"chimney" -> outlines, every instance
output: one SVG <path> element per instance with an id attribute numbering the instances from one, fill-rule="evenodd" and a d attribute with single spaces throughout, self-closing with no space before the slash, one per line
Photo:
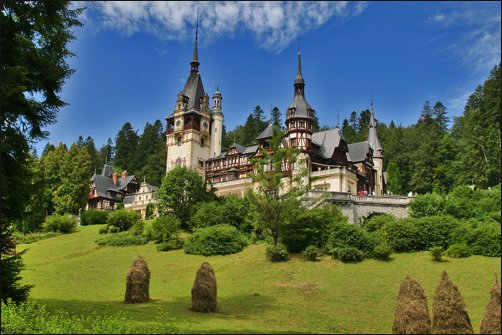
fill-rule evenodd
<path id="1" fill-rule="evenodd" d="M 128 175 L 127 171 L 125 170 L 124 170 L 121 175 L 121 179 L 123 179 L 127 177 Z"/>
<path id="2" fill-rule="evenodd" d="M 116 187 L 117 183 L 117 173 L 114 172 L 112 176 L 113 182 L 113 183 Z"/>

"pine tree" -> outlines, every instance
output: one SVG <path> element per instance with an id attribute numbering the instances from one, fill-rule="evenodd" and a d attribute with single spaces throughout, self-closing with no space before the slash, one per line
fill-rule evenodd
<path id="1" fill-rule="evenodd" d="M 394 194 L 398 195 L 403 193 L 401 185 L 401 179 L 399 171 L 399 169 L 396 163 L 392 162 L 391 161 L 388 165 L 387 170 L 387 190 L 393 193 Z"/>
<path id="2" fill-rule="evenodd" d="M 280 111 L 278 107 L 274 107 L 271 111 L 271 120 L 274 126 L 283 127 L 281 115 Z"/>
<path id="3" fill-rule="evenodd" d="M 139 137 L 129 122 L 126 122 L 118 133 L 115 139 L 115 147 L 114 166 L 121 168 L 123 170 L 127 170 L 130 174 L 134 174 L 136 160 L 135 160 L 139 138 Z"/>

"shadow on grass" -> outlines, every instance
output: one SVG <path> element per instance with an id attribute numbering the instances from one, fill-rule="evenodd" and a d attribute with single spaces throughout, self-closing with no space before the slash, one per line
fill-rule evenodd
<path id="1" fill-rule="evenodd" d="M 199 313 L 191 310 L 191 296 L 175 297 L 169 300 L 164 300 L 152 298 L 150 302 L 145 304 L 125 304 L 123 300 L 111 301 L 91 301 L 47 299 L 34 299 L 37 303 L 45 305 L 48 311 L 62 310 L 72 314 L 85 314 L 95 312 L 99 315 L 106 316 L 116 315 L 120 313 L 133 323 L 151 324 L 164 322 L 172 318 L 174 324 L 191 333 L 269 333 L 269 331 L 261 331 L 254 329 L 242 329 L 238 323 L 232 324 L 231 320 L 246 320 L 259 322 L 259 316 L 267 314 L 275 301 L 273 297 L 253 293 L 240 295 L 223 297 L 218 297 L 218 311 L 214 313 Z M 220 324 L 228 324 L 228 328 L 222 328 Z M 219 327 L 217 329 L 211 326 Z"/>

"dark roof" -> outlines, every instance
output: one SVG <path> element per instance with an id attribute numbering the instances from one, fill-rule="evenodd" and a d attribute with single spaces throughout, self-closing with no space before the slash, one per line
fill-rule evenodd
<path id="1" fill-rule="evenodd" d="M 255 153 L 257 150 L 259 146 L 260 145 L 251 145 L 253 146 L 249 146 L 245 147 L 245 152 L 244 150 L 243 154 Z"/>
<path id="2" fill-rule="evenodd" d="M 113 167 L 107 164 L 104 165 L 101 175 L 103 175 L 102 176 L 111 178 L 113 173 Z"/>
<path id="3" fill-rule="evenodd" d="M 350 144 L 348 144 L 348 148 L 350 159 L 353 162 L 361 162 L 367 159 L 367 153 L 371 153 L 372 149 L 367 141 L 363 141 L 365 142 L 361 142 Z"/>
<path id="4" fill-rule="evenodd" d="M 375 120 L 373 111 L 371 111 L 370 115 L 370 119 L 368 137 L 368 142 L 374 151 L 374 157 L 381 157 L 381 153 L 378 151 L 383 151 L 383 149 L 379 141 L 376 130 L 377 126 L 376 120 Z"/>
<path id="5" fill-rule="evenodd" d="M 191 72 L 189 77 L 182 92 L 187 98 L 188 96 L 187 110 L 194 109 L 200 112 L 200 99 L 204 97 L 205 93 L 201 78 L 200 72 Z"/>
<path id="6" fill-rule="evenodd" d="M 327 158 L 331 158 L 334 152 L 335 148 L 339 146 L 341 139 L 345 140 L 341 131 L 337 128 L 332 129 L 320 132 L 313 133 L 312 138 L 312 142 L 320 147 L 319 153 L 320 153 L 322 157 Z"/>
<path id="7" fill-rule="evenodd" d="M 234 142 L 229 148 L 229 149 L 233 148 L 237 148 L 236 149 L 239 153 L 243 153 L 245 151 L 246 147 L 243 146 Z"/>
<path id="8" fill-rule="evenodd" d="M 289 105 L 288 109 L 293 108 L 295 108 L 295 116 L 293 117 L 305 118 L 309 118 L 309 115 L 308 110 L 313 110 L 312 108 L 307 102 L 304 96 L 304 95 L 299 94 L 295 94 L 293 102 Z"/>
<path id="9" fill-rule="evenodd" d="M 117 199 L 109 196 L 107 192 L 113 192 L 123 194 L 128 185 L 136 178 L 133 176 L 129 176 L 123 179 L 117 177 L 117 185 L 114 185 L 112 177 L 106 177 L 102 175 L 94 174 L 91 179 L 94 183 L 96 190 L 96 194 L 100 197 L 117 201 Z"/>
<path id="10" fill-rule="evenodd" d="M 273 123 L 271 122 L 265 129 L 264 131 L 260 133 L 256 139 L 259 140 L 269 138 L 271 138 L 273 134 Z"/>

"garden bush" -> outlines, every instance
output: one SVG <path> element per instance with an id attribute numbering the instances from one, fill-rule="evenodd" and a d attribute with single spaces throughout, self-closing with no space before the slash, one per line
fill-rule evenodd
<path id="1" fill-rule="evenodd" d="M 329 238 L 330 233 L 334 225 L 343 224 L 347 224 L 347 218 L 343 215 L 338 207 L 330 205 L 299 212 L 299 215 L 293 215 L 289 223 L 282 227 L 281 232 L 280 240 L 287 248 L 289 252 L 295 253 L 304 250 L 307 246 L 312 245 L 322 249 L 324 248 Z"/>
<path id="2" fill-rule="evenodd" d="M 355 248 L 361 251 L 363 255 L 367 255 L 371 253 L 379 241 L 375 240 L 375 238 L 362 228 L 356 225 L 345 223 L 338 223 L 330 226 L 331 230 L 327 244 L 327 248 L 332 254 L 334 249 L 348 247 Z"/>
<path id="3" fill-rule="evenodd" d="M 455 243 L 457 244 L 452 244 L 447 250 L 446 252 L 449 257 L 454 258 L 463 258 L 468 257 L 472 255 L 472 253 L 467 243 Z"/>
<path id="4" fill-rule="evenodd" d="M 134 235 L 138 235 L 137 236 L 143 235 L 145 224 L 143 220 L 137 220 L 137 221 L 132 224 L 134 225 L 130 228 L 130 232 Z"/>
<path id="5" fill-rule="evenodd" d="M 415 221 L 414 223 L 417 229 L 417 237 L 416 244 L 414 248 L 415 251 L 427 250 L 434 246 L 442 246 L 445 250 L 451 243 L 451 233 L 459 224 L 458 220 L 448 215 L 442 216 L 431 216 L 423 217 Z"/>
<path id="6" fill-rule="evenodd" d="M 396 252 L 402 252 L 417 251 L 421 249 L 421 244 L 418 240 L 418 229 L 416 223 L 417 219 L 411 218 L 407 218 L 398 220 L 389 222 L 382 227 L 381 231 L 381 235 L 384 241 Z"/>
<path id="7" fill-rule="evenodd" d="M 315 261 L 317 260 L 318 252 L 319 252 L 317 247 L 313 245 L 309 245 L 303 252 L 302 255 L 305 260 L 310 261 Z"/>
<path id="8" fill-rule="evenodd" d="M 275 262 L 287 261 L 289 258 L 289 254 L 287 250 L 286 246 L 281 243 L 276 244 L 278 245 L 271 245 L 267 247 L 266 252 L 266 256 L 270 261 Z"/>
<path id="9" fill-rule="evenodd" d="M 228 225 L 217 225 L 209 227 L 196 229 L 192 235 L 185 244 L 184 250 L 188 254 L 205 255 L 203 256 L 216 255 L 223 255 L 236 253 L 242 251 L 243 249 L 248 243 L 244 235 L 238 231 L 235 227 Z"/>
<path id="10" fill-rule="evenodd" d="M 74 232 L 76 230 L 77 222 L 76 218 L 68 214 L 61 215 L 53 214 L 47 217 L 46 217 L 45 221 L 43 225 L 45 231 L 68 233 Z"/>
<path id="11" fill-rule="evenodd" d="M 120 229 L 117 227 L 113 225 L 107 226 L 108 230 L 107 228 L 108 233 L 112 233 L 112 234 L 120 232 Z"/>
<path id="12" fill-rule="evenodd" d="M 104 211 L 92 210 L 88 210 L 90 211 L 85 211 L 80 214 L 80 218 L 81 222 L 80 223 L 82 226 L 100 224 L 106 224 L 107 222 L 108 216 L 108 212 Z"/>
<path id="13" fill-rule="evenodd" d="M 430 248 L 429 251 L 433 260 L 437 262 L 439 262 L 442 260 L 442 256 L 444 252 L 444 248 L 440 246 L 434 246 Z"/>
<path id="14" fill-rule="evenodd" d="M 465 243 L 470 247 L 471 253 L 477 255 L 501 257 L 501 228 L 500 223 L 496 223 L 489 221 L 485 221 L 473 219 L 469 219 L 461 222 L 451 233 L 451 240 L 452 244 Z"/>
<path id="15" fill-rule="evenodd" d="M 227 224 L 227 221 L 224 215 L 223 210 L 223 206 L 219 202 L 215 201 L 211 201 L 206 203 L 201 203 L 195 213 L 192 217 L 192 228 L 201 228 L 213 226 L 221 224 Z"/>
<path id="16" fill-rule="evenodd" d="M 100 227 L 99 232 L 99 234 L 107 234 L 108 232 L 109 227 L 107 226 L 102 226 L 104 227 Z"/>
<path id="17" fill-rule="evenodd" d="M 108 216 L 107 223 L 109 226 L 113 226 L 117 227 L 121 231 L 126 231 L 130 229 L 136 221 L 140 220 L 140 215 L 138 212 L 127 210 L 121 209 L 110 213 Z"/>
<path id="18" fill-rule="evenodd" d="M 396 220 L 397 219 L 393 216 L 389 214 L 381 213 L 383 214 L 374 215 L 369 218 L 363 221 L 362 228 L 369 232 L 375 232 L 381 229 L 386 223 L 391 222 Z"/>
<path id="19" fill-rule="evenodd" d="M 177 217 L 171 214 L 169 214 L 158 218 L 153 221 L 149 227 L 148 231 L 146 234 L 150 240 L 154 240 L 158 242 L 166 242 L 173 238 L 177 238 L 180 230 L 181 222 Z"/>
<path id="20" fill-rule="evenodd" d="M 112 234 L 101 237 L 94 241 L 99 245 L 104 246 L 121 246 L 138 245 L 142 245 L 148 243 L 148 241 L 145 237 L 141 236 L 133 235 L 129 232 L 121 232 Z"/>
<path id="21" fill-rule="evenodd" d="M 345 263 L 350 263 L 359 262 L 363 260 L 364 256 L 363 252 L 358 249 L 354 247 L 348 246 L 344 246 L 346 247 L 338 247 L 334 249 L 333 250 L 333 257 L 338 259 Z"/>
<path id="22" fill-rule="evenodd" d="M 182 249 L 184 245 L 184 241 L 182 239 L 178 238 L 174 238 L 167 241 L 168 242 L 163 242 L 159 244 L 156 247 L 158 252 L 159 251 L 166 251 Z"/>
<path id="23" fill-rule="evenodd" d="M 59 234 L 61 233 L 51 232 L 45 232 L 31 233 L 23 234 L 17 231 L 13 232 L 13 236 L 16 242 L 16 244 L 28 244 L 36 242 L 40 240 L 57 236 L 61 235 Z"/>
<path id="24" fill-rule="evenodd" d="M 445 214 L 447 205 L 445 197 L 443 195 L 432 193 L 433 194 L 418 195 L 410 202 L 409 207 L 411 217 L 415 218 L 419 218 L 427 216 L 436 216 Z"/>
<path id="25" fill-rule="evenodd" d="M 384 243 L 378 244 L 380 245 L 375 246 L 371 254 L 372 257 L 376 259 L 386 261 L 390 259 L 390 255 L 392 254 L 392 248 L 388 245 Z"/>

